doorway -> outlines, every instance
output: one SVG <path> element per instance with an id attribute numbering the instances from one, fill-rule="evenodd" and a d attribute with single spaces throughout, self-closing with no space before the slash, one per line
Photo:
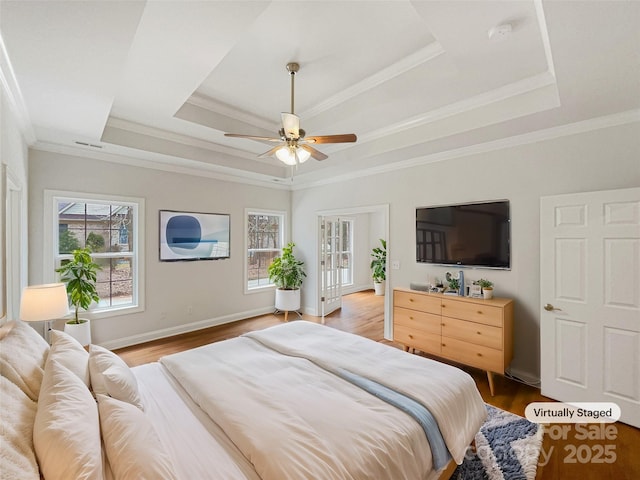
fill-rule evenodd
<path id="1" fill-rule="evenodd" d="M 389 208 L 388 204 L 321 211 L 317 212 L 318 222 L 318 248 L 317 311 L 328 313 L 327 305 L 323 305 L 323 300 L 331 299 L 331 306 L 333 310 L 340 307 L 338 301 L 335 297 L 338 290 L 340 298 L 343 294 L 365 290 L 373 287 L 369 265 L 371 248 L 378 245 L 380 238 L 389 239 Z M 328 251 L 321 225 L 341 219 L 342 226 L 346 220 L 352 221 L 353 229 L 350 239 L 353 243 L 352 268 L 352 285 L 344 289 L 342 284 L 345 276 L 340 268 L 333 269 L 335 282 L 339 281 L 340 285 L 326 283 L 328 273 L 326 259 L 324 253 Z M 391 279 L 388 271 L 384 301 L 384 337 L 388 339 L 392 338 L 391 317 L 391 303 L 389 297 Z M 344 247 L 335 244 L 334 250 L 340 249 L 344 258 Z M 333 264 L 329 270 L 340 265 Z"/>

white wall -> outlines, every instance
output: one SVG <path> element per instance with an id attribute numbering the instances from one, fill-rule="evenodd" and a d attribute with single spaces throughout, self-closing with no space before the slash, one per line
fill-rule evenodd
<path id="1" fill-rule="evenodd" d="M 496 295 L 515 299 L 515 320 L 513 373 L 539 379 L 539 312 L 541 302 L 539 284 L 539 201 L 541 196 L 565 193 L 623 188 L 640 185 L 640 160 L 639 124 L 635 123 L 471 156 L 413 167 L 329 185 L 294 191 L 292 200 L 294 237 L 300 253 L 308 258 L 313 254 L 316 242 L 315 211 L 389 203 L 388 261 L 400 260 L 401 270 L 389 270 L 388 281 L 391 287 L 408 287 L 411 281 L 425 282 L 429 276 L 444 277 L 447 268 L 415 263 L 415 207 L 420 206 L 509 198 L 511 205 L 512 229 L 512 267 L 511 271 L 469 270 L 465 272 L 466 279 L 488 278 L 494 282 Z M 313 305 L 314 300 L 307 297 L 304 305 Z M 309 273 L 313 279 L 315 272 L 310 264 Z"/>
<path id="2" fill-rule="evenodd" d="M 146 281 L 146 311 L 139 313 L 96 319 L 92 323 L 93 341 L 112 348 L 272 311 L 274 303 L 274 293 L 271 289 L 255 294 L 244 294 L 244 208 L 290 211 L 290 191 L 245 185 L 208 178 L 134 167 L 74 156 L 31 150 L 29 158 L 30 165 L 29 188 L 29 231 L 30 283 L 41 283 L 43 279 L 43 249 L 49 247 L 43 243 L 43 193 L 44 189 L 86 192 L 141 197 L 145 198 L 146 214 L 146 243 L 145 247 Z M 169 209 L 201 212 L 226 213 L 231 214 L 231 258 L 226 260 L 189 262 L 158 262 L 158 213 L 159 209 Z"/>

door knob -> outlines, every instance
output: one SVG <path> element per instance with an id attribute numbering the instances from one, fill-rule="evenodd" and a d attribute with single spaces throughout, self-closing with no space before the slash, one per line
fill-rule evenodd
<path id="1" fill-rule="evenodd" d="M 547 311 L 561 311 L 561 309 L 555 307 L 551 304 L 547 303 L 548 304 L 545 304 L 543 308 Z"/>

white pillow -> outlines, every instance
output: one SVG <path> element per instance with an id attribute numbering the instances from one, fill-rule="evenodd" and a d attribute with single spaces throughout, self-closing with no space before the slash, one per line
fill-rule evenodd
<path id="1" fill-rule="evenodd" d="M 1 375 L 0 378 L 0 479 L 40 480 L 40 475 L 33 444 L 33 429 L 37 405 L 16 385 Z"/>
<path id="2" fill-rule="evenodd" d="M 15 321 L 12 328 L 0 342 L 0 374 L 16 385 L 33 401 L 37 401 L 44 370 L 45 363 L 49 350 L 49 345 L 36 330 L 23 321 Z"/>
<path id="3" fill-rule="evenodd" d="M 88 388 L 90 386 L 89 365 L 89 354 L 77 340 L 63 331 L 55 330 L 50 330 L 51 345 L 48 360 L 55 359 L 77 375 L 85 384 Z"/>
<path id="4" fill-rule="evenodd" d="M 177 478 L 170 458 L 159 439 L 151 422 L 142 411 L 130 404 L 98 393 L 99 414 L 103 440 L 110 466 L 116 480 L 137 480 L 141 479 L 168 480 Z"/>
<path id="5" fill-rule="evenodd" d="M 103 471 L 98 410 L 95 400 L 80 378 L 55 359 L 47 362 L 39 398 L 33 433 L 35 451 L 43 476 L 49 480 L 62 479 L 75 479 L 98 480 L 103 478 Z"/>
<path id="6" fill-rule="evenodd" d="M 14 327 L 16 323 L 15 319 L 14 321 L 12 321 L 6 322 L 1 325 L 0 326 L 0 340 L 1 340 L 6 337 L 9 333 Z"/>
<path id="7" fill-rule="evenodd" d="M 136 406 L 142 410 L 143 406 L 139 392 L 137 381 L 130 369 L 122 359 L 112 352 L 102 347 L 95 345 L 90 345 L 89 358 L 89 364 L 92 389 L 95 394 L 108 395 Z"/>

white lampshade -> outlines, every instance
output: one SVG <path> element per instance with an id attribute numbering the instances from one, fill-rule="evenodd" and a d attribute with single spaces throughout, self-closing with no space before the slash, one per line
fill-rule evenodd
<path id="1" fill-rule="evenodd" d="M 297 152 L 299 163 L 301 164 L 307 161 L 310 157 L 310 153 L 302 148 L 298 148 Z"/>
<path id="2" fill-rule="evenodd" d="M 46 321 L 60 318 L 66 316 L 69 312 L 69 308 L 67 294 L 65 284 L 61 283 L 47 284 L 28 286 L 23 289 L 20 308 L 20 319 L 27 322 Z"/>
<path id="3" fill-rule="evenodd" d="M 296 165 L 295 151 L 293 147 L 284 146 L 276 151 L 276 157 L 281 161 L 287 165 L 291 166 Z"/>
<path id="4" fill-rule="evenodd" d="M 284 146 L 277 150 L 275 154 L 278 159 L 284 163 L 288 165 L 294 166 L 298 163 L 303 163 L 310 158 L 310 153 L 298 147 L 290 146 Z M 297 153 L 297 159 L 295 158 Z"/>

